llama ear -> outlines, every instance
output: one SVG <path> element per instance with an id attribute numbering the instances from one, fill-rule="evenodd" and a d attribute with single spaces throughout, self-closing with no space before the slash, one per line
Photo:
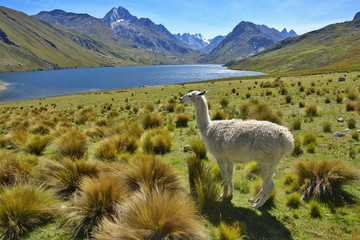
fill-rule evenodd
<path id="1" fill-rule="evenodd" d="M 196 95 L 199 96 L 206 95 L 209 91 L 206 90 L 206 91 L 201 92 Z"/>

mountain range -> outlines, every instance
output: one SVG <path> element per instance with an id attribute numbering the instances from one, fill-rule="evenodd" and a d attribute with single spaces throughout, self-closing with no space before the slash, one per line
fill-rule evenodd
<path id="1" fill-rule="evenodd" d="M 308 71 L 332 71 L 341 70 L 360 69 L 360 18 L 354 20 L 341 23 L 333 24 L 317 30 L 295 37 L 286 39 L 272 45 L 257 55 L 239 60 L 233 60 L 225 65 L 231 68 L 236 69 L 249 70 L 267 72 L 271 73 L 307 70 Z"/>
<path id="2" fill-rule="evenodd" d="M 223 63 L 235 59 L 243 58 L 254 55 L 262 51 L 266 48 L 275 43 L 287 38 L 297 36 L 297 35 L 292 29 L 288 32 L 285 28 L 280 32 L 274 28 L 270 28 L 264 25 L 258 25 L 251 22 L 242 21 L 208 54 L 202 57 L 199 61 L 206 63 Z"/>
<path id="3" fill-rule="evenodd" d="M 207 53 L 209 52 L 217 46 L 225 37 L 220 35 L 212 39 L 206 39 L 199 33 L 194 34 L 186 33 L 182 34 L 182 35 L 179 33 L 174 35 L 178 41 L 179 41 L 185 44 L 191 48 L 197 50 Z"/>
<path id="4" fill-rule="evenodd" d="M 194 34 L 171 34 L 162 24 L 156 24 L 147 18 L 139 18 L 133 15 L 124 7 L 113 8 L 101 19 L 85 14 L 70 13 L 61 10 L 43 11 L 36 15 L 32 16 L 4 7 L 0 7 L 0 72 L 82 67 L 89 67 L 156 64 L 212 63 L 227 63 L 231 68 L 273 72 L 280 71 L 298 70 L 302 68 L 308 68 L 332 66 L 350 64 L 357 61 L 359 27 L 356 22 L 359 17 L 360 13 L 356 14 L 352 22 L 339 23 L 299 36 L 292 30 L 283 29 L 281 32 L 273 28 L 244 21 L 240 22 L 227 36 L 219 36 L 210 40 L 204 38 L 200 33 Z M 340 50 L 346 48 L 346 53 Z"/>

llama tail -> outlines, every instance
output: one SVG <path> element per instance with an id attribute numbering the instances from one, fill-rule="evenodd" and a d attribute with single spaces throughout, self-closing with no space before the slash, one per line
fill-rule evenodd
<path id="1" fill-rule="evenodd" d="M 283 155 L 285 156 L 289 155 L 293 152 L 294 148 L 294 140 L 293 135 L 289 132 L 287 132 L 283 134 L 282 144 L 283 148 Z"/>

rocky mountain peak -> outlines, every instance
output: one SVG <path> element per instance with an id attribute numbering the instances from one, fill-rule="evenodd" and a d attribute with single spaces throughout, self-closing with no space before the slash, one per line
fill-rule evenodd
<path id="1" fill-rule="evenodd" d="M 110 10 L 105 16 L 103 19 L 103 20 L 109 27 L 113 29 L 115 24 L 116 26 L 118 22 L 119 23 L 124 22 L 124 21 L 132 23 L 138 20 L 138 18 L 132 15 L 128 10 L 121 6 L 120 6 L 117 8 L 115 7 Z"/>
<path id="2" fill-rule="evenodd" d="M 360 12 L 359 12 L 357 13 L 356 13 L 353 20 L 360 19 Z"/>
<path id="3" fill-rule="evenodd" d="M 281 32 L 281 34 L 288 34 L 288 32 L 286 28 L 284 28 Z"/>

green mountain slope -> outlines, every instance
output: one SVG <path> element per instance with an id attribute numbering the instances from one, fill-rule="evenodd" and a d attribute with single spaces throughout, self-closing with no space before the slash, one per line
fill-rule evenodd
<path id="1" fill-rule="evenodd" d="M 317 71 L 338 70 L 343 70 L 360 69 L 360 19 L 330 25 L 318 30 L 296 37 L 286 39 L 271 46 L 262 52 L 254 56 L 240 60 L 233 60 L 225 65 L 233 69 L 240 69 L 267 72 L 271 73 L 276 72 L 298 71 L 316 69 Z"/>
<path id="2" fill-rule="evenodd" d="M 84 67 L 94 67 L 138 64 L 139 62 L 150 63 L 150 57 L 136 49 L 132 50 L 125 49 L 120 46 L 115 47 L 78 31 L 72 30 L 49 23 L 40 21 L 25 14 L 5 7 L 0 7 L 0 71 L 21 71 L 41 69 Z"/>

